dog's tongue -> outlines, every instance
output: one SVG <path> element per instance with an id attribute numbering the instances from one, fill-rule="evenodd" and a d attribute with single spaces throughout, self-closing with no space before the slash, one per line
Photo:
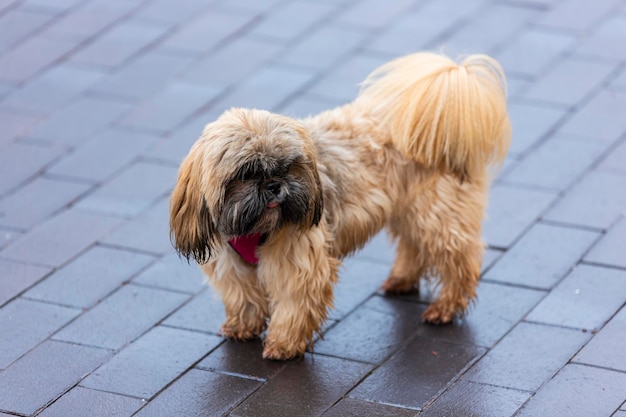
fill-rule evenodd
<path id="1" fill-rule="evenodd" d="M 248 263 L 252 265 L 258 265 L 258 258 L 256 253 L 262 234 L 257 232 L 256 234 L 246 235 L 233 238 L 229 240 L 231 247 Z"/>

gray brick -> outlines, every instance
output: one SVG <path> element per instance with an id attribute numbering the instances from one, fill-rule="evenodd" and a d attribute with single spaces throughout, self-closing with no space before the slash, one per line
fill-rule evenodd
<path id="1" fill-rule="evenodd" d="M 82 381 L 81 386 L 89 388 L 147 399 L 152 397 L 194 363 L 216 347 L 222 341 L 218 337 L 187 331 L 161 327 L 155 327 L 139 339 L 121 351 L 114 357 Z"/>
<path id="2" fill-rule="evenodd" d="M 575 43 L 575 37 L 567 34 L 541 30 L 540 28 L 531 28 L 520 32 L 520 35 L 512 42 L 506 45 L 496 56 L 508 74 L 514 73 L 526 76 L 536 76 L 540 74 L 552 64 L 566 51 L 574 47 Z"/>
<path id="3" fill-rule="evenodd" d="M 61 14 L 73 8 L 79 4 L 82 0 L 26 0 L 23 4 L 27 7 L 38 8 L 54 14 Z"/>
<path id="4" fill-rule="evenodd" d="M 162 139 L 143 155 L 148 157 L 179 164 L 188 153 L 192 145 L 197 141 L 201 134 L 205 125 L 215 120 L 200 116 L 186 123 L 181 127 L 176 129 L 166 138 Z"/>
<path id="5" fill-rule="evenodd" d="M 573 361 L 586 364 L 623 371 L 626 371 L 626 338 L 623 337 L 626 332 L 626 307 L 623 307 L 594 338 L 577 354 Z"/>
<path id="6" fill-rule="evenodd" d="M 0 56 L 0 80 L 4 80 L 14 82 L 22 82 L 27 80 L 65 55 L 77 46 L 74 41 L 46 39 L 41 37 L 32 37 L 13 49 Z"/>
<path id="7" fill-rule="evenodd" d="M 0 111 L 0 123 L 3 127 L 2 133 L 0 135 L 0 145 L 8 144 L 16 138 L 23 136 L 36 122 L 37 118 L 30 116 Z"/>
<path id="8" fill-rule="evenodd" d="M 606 80 L 607 76 L 615 69 L 615 65 L 597 61 L 585 61 L 571 58 L 567 58 L 560 61 L 555 65 L 527 90 L 523 93 L 523 97 L 562 105 L 568 107 L 574 106 L 578 103 Z"/>
<path id="9" fill-rule="evenodd" d="M 568 120 L 558 131 L 584 136 L 600 143 L 611 144 L 626 132 L 626 122 L 622 116 L 624 115 L 618 110 L 626 106 L 626 93 L 603 90 L 579 109 L 573 117 Z"/>
<path id="10" fill-rule="evenodd" d="M 593 330 L 600 329 L 621 306 L 626 298 L 626 271 L 586 265 L 580 265 L 570 274 L 535 307 L 527 317 L 527 320 L 562 326 Z"/>
<path id="11" fill-rule="evenodd" d="M 380 364 L 416 334 L 420 320 L 420 316 L 426 306 L 377 297 L 373 297 L 341 321 L 324 335 L 324 339 L 317 342 L 314 347 L 316 352 L 337 357 L 375 364 Z"/>
<path id="12" fill-rule="evenodd" d="M 598 166 L 598 170 L 618 173 L 622 174 L 626 174 L 626 167 L 623 163 L 626 159 L 626 141 L 621 143 L 618 147 L 614 148 Z"/>
<path id="13" fill-rule="evenodd" d="M 546 137 L 546 136 L 566 114 L 565 111 L 552 108 L 542 107 L 534 105 L 516 102 L 509 105 L 509 111 L 513 134 L 510 149 L 510 154 L 523 154 L 527 152 Z"/>
<path id="14" fill-rule="evenodd" d="M 0 195 L 14 188 L 35 175 L 59 156 L 62 152 L 57 148 L 16 142 L 7 145 L 0 148 Z"/>
<path id="15" fill-rule="evenodd" d="M 539 24 L 551 27 L 563 29 L 568 29 L 581 32 L 587 30 L 600 20 L 604 16 L 608 14 L 615 6 L 617 2 L 614 0 L 602 0 L 591 3 L 584 0 L 571 0 L 566 2 L 560 2 L 554 6 L 538 20 Z"/>
<path id="16" fill-rule="evenodd" d="M 383 264 L 391 268 L 396 255 L 396 247 L 386 232 L 380 232 L 370 239 L 363 248 L 354 255 L 352 259 Z M 350 261 L 347 259 L 344 265 L 350 265 Z M 382 275 L 380 283 L 382 284 L 382 279 L 387 277 Z"/>
<path id="17" fill-rule="evenodd" d="M 400 351 L 378 368 L 354 389 L 349 396 L 354 398 L 410 408 L 421 409 L 435 398 L 454 379 L 478 357 L 482 355 L 485 350 L 475 347 L 458 345 L 432 339 L 418 337 L 410 342 Z"/>
<path id="18" fill-rule="evenodd" d="M 79 310 L 32 301 L 20 299 L 16 299 L 5 306 L 0 310 L 0 333 L 6 341 L 11 343 L 4 343 L 0 353 L 0 369 L 5 369 L 14 361 L 77 316 L 81 312 Z"/>
<path id="19" fill-rule="evenodd" d="M 315 3 L 309 3 L 301 1 L 294 1 L 286 4 L 282 7 L 277 9 L 272 13 L 264 15 L 262 20 L 250 31 L 255 36 L 275 38 L 282 40 L 289 40 L 294 38 L 308 30 L 316 24 L 324 19 L 337 9 L 331 5 Z"/>
<path id="20" fill-rule="evenodd" d="M 0 227 L 0 249 L 6 246 L 12 241 L 13 241 L 23 235 L 23 233 L 21 232 L 16 232 L 18 231 L 4 229 Z"/>
<path id="21" fill-rule="evenodd" d="M 80 201 L 76 206 L 81 209 L 86 209 L 98 212 L 126 216 L 134 216 L 151 207 L 161 196 L 166 195 L 173 186 L 176 178 L 177 169 L 167 166 L 138 162 L 122 172 L 109 181 L 96 191 Z"/>
<path id="22" fill-rule="evenodd" d="M 154 0 L 146 4 L 143 4 L 139 11 L 135 13 L 135 16 L 144 20 L 163 24 L 176 25 L 187 21 L 207 9 L 210 3 L 196 0 L 178 0 L 175 4 L 168 0 Z"/>
<path id="23" fill-rule="evenodd" d="M 520 323 L 466 374 L 464 378 L 473 381 L 527 391 L 536 391 L 545 382 L 558 372 L 580 348 L 589 339 L 590 335 L 580 331 L 528 323 Z"/>
<path id="24" fill-rule="evenodd" d="M 17 0 L 2 0 L 0 3 L 0 12 L 3 12 L 9 9 L 17 3 Z"/>
<path id="25" fill-rule="evenodd" d="M 624 255 L 624 248 L 626 248 L 626 217 L 623 217 L 621 220 L 609 229 L 608 233 L 603 237 L 585 257 L 585 261 L 619 267 L 626 268 L 626 258 Z"/>
<path id="26" fill-rule="evenodd" d="M 20 188 L 14 193 L 0 200 L 0 224 L 21 229 L 29 229 L 50 215 L 71 204 L 81 195 L 90 189 L 88 185 L 59 181 L 39 177 L 33 181 Z"/>
<path id="27" fill-rule="evenodd" d="M 58 397 L 107 359 L 109 352 L 105 350 L 51 341 L 46 341 L 28 353 L 0 374 L 0 384 L 3 388 L 3 394 L 0 398 L 0 409 L 17 413 L 31 415 L 54 399 Z"/>
<path id="28" fill-rule="evenodd" d="M 618 61 L 623 60 L 626 56 L 624 49 L 620 47 L 620 43 L 626 38 L 626 14 L 614 14 L 609 19 L 604 21 L 591 35 L 585 37 L 575 51 L 576 53 L 581 54 L 588 55 L 595 58 L 612 58 Z"/>
<path id="29" fill-rule="evenodd" d="M 339 100 L 335 100 L 322 98 L 307 94 L 298 94 L 298 95 L 289 100 L 278 107 L 278 111 L 282 114 L 284 114 L 290 117 L 298 118 L 302 118 L 317 114 L 324 111 L 332 109 L 344 103 Z"/>
<path id="30" fill-rule="evenodd" d="M 586 175 L 581 181 L 568 191 L 544 217 L 544 219 L 566 223 L 606 229 L 623 215 L 626 204 L 626 177 L 607 173 L 594 171 Z"/>
<path id="31" fill-rule="evenodd" d="M 143 152 L 156 143 L 158 138 L 152 135 L 128 132 L 114 129 L 105 129 L 87 141 L 70 154 L 62 159 L 47 170 L 48 173 L 95 182 L 101 182 L 110 177 L 130 163 Z"/>
<path id="32" fill-rule="evenodd" d="M 285 369 L 280 373 L 280 378 L 274 378 L 264 385 L 235 410 L 231 415 L 238 416 L 250 416 L 259 417 L 281 415 L 297 417 L 302 416 L 319 415 L 337 401 L 371 370 L 369 365 L 316 355 L 306 355 L 303 360 L 289 362 Z M 280 398 L 278 404 L 276 398 Z M 295 385 L 298 389 L 294 390 Z M 307 405 L 304 409 L 303 404 Z"/>
<path id="33" fill-rule="evenodd" d="M 1 306 L 37 282 L 51 271 L 51 269 L 37 266 L 11 262 L 0 260 L 0 306 Z"/>
<path id="34" fill-rule="evenodd" d="M 159 52 L 150 51 L 138 57 L 127 64 L 121 67 L 92 88 L 92 90 L 101 93 L 112 94 L 135 100 L 148 98 L 157 92 L 166 85 L 193 62 L 192 58 L 164 54 Z"/>
<path id="35" fill-rule="evenodd" d="M 52 19 L 48 14 L 22 10 L 14 9 L 0 16 L 0 52 L 4 52 L 17 43 L 37 31 Z"/>
<path id="36" fill-rule="evenodd" d="M 535 150 L 512 168 L 504 177 L 503 181 L 551 189 L 559 191 L 567 188 L 593 164 L 606 149 L 603 144 L 575 138 L 559 137 L 553 137 L 542 144 Z"/>
<path id="37" fill-rule="evenodd" d="M 487 212 L 487 218 L 484 224 L 483 235 L 490 246 L 505 248 L 509 247 L 541 214 L 552 202 L 557 196 L 553 193 L 506 186 L 497 183 L 491 190 Z"/>
<path id="38" fill-rule="evenodd" d="M 387 26 L 392 20 L 410 9 L 412 2 L 409 0 L 395 0 L 384 3 L 384 4 L 375 0 L 363 0 L 355 3 L 338 17 L 338 21 L 348 26 L 353 25 L 362 26 L 371 29 L 381 28 Z"/>
<path id="39" fill-rule="evenodd" d="M 389 417 L 411 417 L 415 416 L 415 410 L 406 409 L 378 403 L 363 401 L 351 398 L 344 398 L 323 414 L 324 417 L 357 417 L 366 416 Z"/>
<path id="40" fill-rule="evenodd" d="M 68 210 L 44 222 L 9 245 L 0 252 L 0 258 L 7 258 L 25 262 L 57 267 L 63 264 L 90 246 L 98 239 L 120 224 L 120 220 L 104 216 L 72 210 Z"/>
<path id="41" fill-rule="evenodd" d="M 73 415 L 80 416 L 125 417 L 131 415 L 145 404 L 140 399 L 127 397 L 105 392 L 87 389 L 80 387 L 75 387 L 47 408 L 37 416 L 44 417 L 65 417 Z"/>
<path id="42" fill-rule="evenodd" d="M 267 381 L 284 369 L 287 364 L 287 362 L 260 360 L 263 349 L 262 343 L 260 339 L 243 342 L 231 341 L 226 341 L 197 365 L 198 368 L 227 374 L 241 376 L 252 379 Z"/>
<path id="43" fill-rule="evenodd" d="M 519 407 L 530 397 L 530 393 L 490 385 L 486 385 L 465 381 L 461 381 L 455 384 L 420 415 L 424 417 L 438 417 L 453 416 L 457 415 L 467 417 L 491 417 L 512 416 Z"/>
<path id="44" fill-rule="evenodd" d="M 192 263 L 188 263 L 177 255 L 179 254 L 171 253 L 166 256 L 142 272 L 132 280 L 136 283 L 147 286 L 195 294 L 205 287 L 204 277 L 198 266 Z"/>
<path id="45" fill-rule="evenodd" d="M 599 233 L 538 223 L 533 226 L 511 249 L 504 254 L 485 276 L 486 279 L 507 283 L 546 289 L 550 289 L 562 279 L 578 262 L 599 237 Z"/>
<path id="46" fill-rule="evenodd" d="M 221 325 L 225 318 L 224 308 L 222 303 L 218 296 L 211 288 L 207 288 L 206 290 L 194 296 L 193 299 L 166 319 L 163 324 L 168 326 L 191 330 L 218 334 Z"/>
<path id="47" fill-rule="evenodd" d="M 144 24 L 140 22 L 131 20 L 127 20 L 118 24 L 100 36 L 94 41 L 76 53 L 70 58 L 70 62 L 104 67 L 109 68 L 115 68 L 140 51 L 156 41 L 165 34 L 166 28 L 160 26 Z"/>
<path id="48" fill-rule="evenodd" d="M 129 104 L 89 97 L 83 97 L 61 108 L 30 132 L 31 137 L 42 139 L 69 146 L 75 146 L 87 140 L 108 126 L 128 110 Z"/>
<path id="49" fill-rule="evenodd" d="M 207 87 L 177 82 L 168 85 L 165 89 L 136 107 L 119 122 L 120 125 L 162 132 L 171 131 L 216 97 L 222 90 L 212 87 Z"/>
<path id="50" fill-rule="evenodd" d="M 96 246 L 88 250 L 70 263 L 58 270 L 27 292 L 25 296 L 29 298 L 60 304 L 85 308 L 90 307 L 113 291 L 155 259 L 145 255 Z"/>
<path id="51" fill-rule="evenodd" d="M 40 113 L 45 114 L 49 113 L 65 105 L 101 79 L 102 73 L 94 70 L 81 68 L 75 68 L 63 65 L 58 65 L 45 72 L 8 96 L 2 102 L 11 108 L 23 109 Z"/>
<path id="52" fill-rule="evenodd" d="M 626 374 L 612 371 L 579 365 L 567 365 L 549 382 L 525 404 L 518 416 L 522 417 L 533 416 L 559 415 L 575 417 L 600 416 L 608 415 L 618 408 L 624 397 L 623 387 L 626 386 Z M 555 401 L 554 398 L 567 398 L 567 401 Z"/>
<path id="53" fill-rule="evenodd" d="M 257 381 L 193 369 L 185 374 L 159 395 L 138 413 L 137 417 L 157 416 L 168 417 L 178 415 L 191 417 L 195 416 L 199 417 L 225 415 L 241 402 L 259 387 L 261 383 Z"/>

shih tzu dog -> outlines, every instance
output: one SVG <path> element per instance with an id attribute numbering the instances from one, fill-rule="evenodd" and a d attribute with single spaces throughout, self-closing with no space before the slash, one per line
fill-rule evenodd
<path id="1" fill-rule="evenodd" d="M 416 53 L 392 61 L 375 70 L 364 82 L 361 92 L 353 102 L 299 121 L 263 110 L 234 108 L 223 113 L 215 122 L 208 124 L 180 166 L 178 180 L 171 197 L 170 227 L 173 244 L 182 256 L 195 259 L 225 304 L 226 318 L 220 333 L 231 339 L 257 338 L 266 330 L 263 358 L 289 359 L 303 354 L 324 322 L 333 303 L 333 292 L 340 260 L 362 247 L 375 234 L 384 227 L 397 243 L 397 257 L 382 289 L 389 293 L 404 293 L 413 290 L 421 278 L 438 278 L 439 293 L 421 317 L 427 323 L 443 324 L 464 313 L 476 293 L 484 248 L 480 233 L 490 179 L 490 167 L 502 162 L 509 147 L 510 131 L 506 102 L 506 81 L 499 63 L 486 55 L 471 55 L 459 64 L 444 56 L 432 53 Z"/>

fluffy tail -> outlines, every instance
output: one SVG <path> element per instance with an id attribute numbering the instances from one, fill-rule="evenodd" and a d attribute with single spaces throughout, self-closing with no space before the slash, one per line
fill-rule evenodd
<path id="1" fill-rule="evenodd" d="M 506 93 L 506 81 L 503 70 L 496 60 L 486 55 L 470 55 L 459 64 L 444 56 L 432 53 L 416 53 L 396 59 L 380 67 L 366 78 L 357 101 L 371 109 L 375 118 L 390 131 L 392 144 L 409 157 L 426 166 L 452 172 L 463 180 L 475 178 L 483 173 L 486 166 L 503 162 L 509 147 L 511 131 L 507 114 Z"/>

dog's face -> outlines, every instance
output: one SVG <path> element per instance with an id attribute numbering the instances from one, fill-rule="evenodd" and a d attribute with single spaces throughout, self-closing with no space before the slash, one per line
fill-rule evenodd
<path id="1" fill-rule="evenodd" d="M 316 165 L 316 153 L 307 131 L 301 124 L 289 118 L 258 110 L 233 109 L 226 112 L 215 122 L 208 125 L 181 165 L 178 181 L 171 196 L 170 229 L 173 242 L 179 253 L 188 258 L 193 257 L 200 263 L 208 261 L 213 247 L 230 238 L 255 233 L 270 233 L 288 223 L 308 228 L 318 224 L 321 218 L 323 206 L 322 191 Z"/>

